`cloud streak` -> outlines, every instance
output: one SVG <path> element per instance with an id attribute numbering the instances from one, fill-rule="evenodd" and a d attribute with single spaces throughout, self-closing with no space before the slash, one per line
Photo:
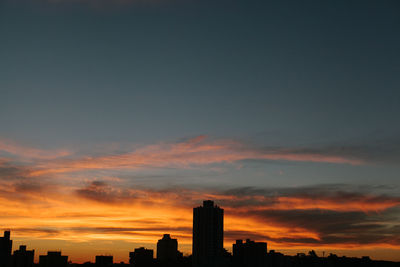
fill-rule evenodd
<path id="1" fill-rule="evenodd" d="M 351 157 L 336 155 L 330 155 L 314 152 L 299 152 L 298 150 L 284 149 L 261 149 L 253 148 L 232 140 L 210 140 L 205 136 L 198 136 L 198 137 L 176 143 L 161 143 L 142 147 L 127 153 L 106 155 L 102 156 L 89 156 L 72 159 L 59 159 L 44 161 L 37 165 L 38 169 L 30 174 L 33 176 L 39 176 L 45 174 L 50 174 L 74 172 L 89 170 L 111 170 L 165 168 L 194 168 L 214 164 L 231 164 L 242 161 L 247 160 L 286 161 L 358 165 L 366 163 L 363 160 Z"/>
<path id="2" fill-rule="evenodd" d="M 312 187 L 263 189 L 259 188 L 237 188 L 226 191 L 219 191 L 215 189 L 194 190 L 185 188 L 163 189 L 156 190 L 147 188 L 136 189 L 113 186 L 102 181 L 94 181 L 80 188 L 73 189 L 75 194 L 70 193 L 49 195 L 48 203 L 37 202 L 37 209 L 43 204 L 49 212 L 36 218 L 32 215 L 30 225 L 37 225 L 37 234 L 57 237 L 56 228 L 64 234 L 59 234 L 58 238 L 65 238 L 66 232 L 73 236 L 85 236 L 90 239 L 97 238 L 105 239 L 117 236 L 121 239 L 142 236 L 156 240 L 165 230 L 184 237 L 183 243 L 190 242 L 191 218 L 191 210 L 205 199 L 213 199 L 225 209 L 228 243 L 236 238 L 256 237 L 281 246 L 324 246 L 343 247 L 375 245 L 400 247 L 398 216 L 400 201 L 399 196 L 375 195 L 368 192 L 351 192 L 352 187 L 348 185 L 346 191 L 335 186 L 320 186 Z M 308 204 L 320 198 L 325 204 Z M 25 204 L 27 200 L 14 198 L 13 203 L 20 201 Z M 18 228 L 25 229 L 27 223 L 22 223 Z M 31 195 L 35 200 L 39 195 Z M 53 229 L 50 233 L 47 229 Z"/>
<path id="3" fill-rule="evenodd" d="M 72 153 L 68 150 L 63 149 L 61 150 L 45 150 L 21 145 L 10 140 L 4 139 L 0 139 L 0 152 L 7 153 L 20 158 L 18 159 L 41 159 L 48 160 L 62 157 L 70 155 Z"/>
<path id="4" fill-rule="evenodd" d="M 69 187 L 61 185 L 52 188 L 31 186 L 28 193 L 15 182 L 8 186 L 0 186 L 0 196 L 4 197 L 0 203 L 0 210 L 4 211 L 0 228 L 12 228 L 16 236 L 43 239 L 52 239 L 76 241 L 111 240 L 121 240 L 129 242 L 145 242 L 154 243 L 165 231 L 179 238 L 181 245 L 189 245 L 191 241 L 192 208 L 201 204 L 203 199 L 212 199 L 225 210 L 226 245 L 228 246 L 237 238 L 250 238 L 267 241 L 270 247 L 280 248 L 291 247 L 326 247 L 342 249 L 351 248 L 385 247 L 400 248 L 400 228 L 399 221 L 400 197 L 395 195 L 372 193 L 374 188 L 365 187 L 361 190 L 351 185 L 325 185 L 309 187 L 283 188 L 257 188 L 251 187 L 222 190 L 215 188 L 204 188 L 200 189 L 171 187 L 162 189 L 129 187 L 124 184 L 97 180 Z M 9 195 L 2 194 L 7 190 Z"/>
<path id="5" fill-rule="evenodd" d="M 180 238 L 180 242 L 187 245 L 191 243 L 192 208 L 201 204 L 204 199 L 212 199 L 225 210 L 227 245 L 239 238 L 250 238 L 268 241 L 270 245 L 277 247 L 327 246 L 341 248 L 378 246 L 400 248 L 399 231 L 399 220 L 400 196 L 383 188 L 342 185 L 319 185 L 304 187 L 265 188 L 261 187 L 234 187 L 222 190 L 214 186 L 187 186 L 177 187 L 173 185 L 155 188 L 145 183 L 139 186 L 124 178 L 109 176 L 107 171 L 129 171 L 124 173 L 132 173 L 137 170 L 157 169 L 193 169 L 213 166 L 219 164 L 236 167 L 248 160 L 306 162 L 357 165 L 367 163 L 362 156 L 346 153 L 341 154 L 335 150 L 317 150 L 255 147 L 244 143 L 231 140 L 214 140 L 205 136 L 174 142 L 153 144 L 122 152 L 112 145 L 111 151 L 94 156 L 84 156 L 72 152 L 64 153 L 52 152 L 46 153 L 41 150 L 3 148 L 3 156 L 0 160 L 0 210 L 3 216 L 0 228 L 13 228 L 19 237 L 34 237 L 40 239 L 57 239 L 74 241 L 113 240 L 123 240 L 131 242 L 154 242 L 166 231 Z"/>

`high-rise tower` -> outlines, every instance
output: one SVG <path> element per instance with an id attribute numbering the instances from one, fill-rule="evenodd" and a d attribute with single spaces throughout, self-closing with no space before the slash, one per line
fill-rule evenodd
<path id="1" fill-rule="evenodd" d="M 178 252 L 177 247 L 178 249 L 178 244 L 177 239 L 172 239 L 169 234 L 164 234 L 163 238 L 159 240 L 158 239 L 157 248 L 157 260 L 160 262 L 173 262 L 177 261 L 178 256 Z"/>
<path id="2" fill-rule="evenodd" d="M 198 207 L 193 209 L 193 241 L 192 245 L 193 263 L 193 267 L 202 267 L 204 266 L 209 267 L 218 266 L 223 254 L 223 209 L 222 209 L 215 205 L 213 201 L 208 200 L 203 202 L 203 206 Z"/>
<path id="3" fill-rule="evenodd" d="M 5 231 L 4 233 L 4 237 L 0 237 L 0 265 L 1 267 L 9 265 L 11 257 L 12 244 L 12 240 L 10 238 L 10 231 Z"/>

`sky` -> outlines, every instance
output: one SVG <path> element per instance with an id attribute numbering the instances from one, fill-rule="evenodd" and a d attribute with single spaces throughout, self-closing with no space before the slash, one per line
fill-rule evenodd
<path id="1" fill-rule="evenodd" d="M 341 0 L 330 1 L 153 0 L 2 0 L 0 7 L 0 230 L 10 230 L 15 250 L 22 243 L 35 250 L 35 258 L 51 250 L 61 250 L 74 262 L 93 261 L 96 254 L 112 254 L 115 261 L 128 261 L 128 252 L 139 246 L 153 248 L 165 232 L 178 239 L 179 249 L 186 254 L 191 254 L 192 208 L 201 205 L 203 200 L 211 199 L 225 211 L 225 246 L 229 251 L 234 240 L 250 238 L 268 243 L 268 248 L 290 254 L 315 250 L 319 255 L 331 253 L 400 261 L 400 75 L 400 5 L 399 1 Z"/>

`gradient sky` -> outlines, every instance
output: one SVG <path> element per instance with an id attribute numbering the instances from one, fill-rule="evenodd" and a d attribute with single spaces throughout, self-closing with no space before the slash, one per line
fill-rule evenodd
<path id="1" fill-rule="evenodd" d="M 203 199 L 212 199 L 225 210 L 225 246 L 229 251 L 235 238 L 248 238 L 268 242 L 268 248 L 291 254 L 312 249 L 351 256 L 369 255 L 375 259 L 400 260 L 400 15 L 400 1 L 338 0 L 330 1 L 156 0 L 2 0 L 0 7 L 0 230 L 11 229 L 15 247 L 25 243 L 39 255 L 50 249 L 60 249 L 75 262 L 91 261 L 98 254 L 113 254 L 117 261 L 128 259 L 128 252 L 139 246 L 153 247 L 165 232 L 178 239 L 179 249 L 185 253 L 191 253 L 192 208 L 201 204 Z"/>

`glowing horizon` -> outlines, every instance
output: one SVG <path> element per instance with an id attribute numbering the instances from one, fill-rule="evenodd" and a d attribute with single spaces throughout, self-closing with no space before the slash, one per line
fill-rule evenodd
<path id="1" fill-rule="evenodd" d="M 84 156 L 70 150 L 45 151 L 36 148 L 24 147 L 13 142 L 0 146 L 3 155 L 0 164 L 4 174 L 0 186 L 0 209 L 3 215 L 0 229 L 11 229 L 19 243 L 35 241 L 35 245 L 44 242 L 40 250 L 46 249 L 50 240 L 61 242 L 68 248 L 71 259 L 80 262 L 89 261 L 94 257 L 80 250 L 80 243 L 103 242 L 102 252 L 108 242 L 118 242 L 121 247 L 110 245 L 108 253 L 126 260 L 121 250 L 129 244 L 154 244 L 166 232 L 178 239 L 182 252 L 190 255 L 191 247 L 192 208 L 199 205 L 206 199 L 212 199 L 225 210 L 225 247 L 229 248 L 235 240 L 248 238 L 268 242 L 268 247 L 292 251 L 309 249 L 339 250 L 356 252 L 373 248 L 399 250 L 400 246 L 399 240 L 391 231 L 394 221 L 389 217 L 400 205 L 400 197 L 360 190 L 348 185 L 331 185 L 307 187 L 279 187 L 275 188 L 247 187 L 227 187 L 223 190 L 211 185 L 204 187 L 186 185 L 186 186 L 135 185 L 125 178 L 118 178 L 117 173 L 123 169 L 125 175 L 139 170 L 166 168 L 198 170 L 216 164 L 224 164 L 219 168 L 238 168 L 243 160 L 250 159 L 264 160 L 267 154 L 268 160 L 307 161 L 326 164 L 349 164 L 362 161 L 356 158 L 349 160 L 340 155 L 331 156 L 303 154 L 288 148 L 269 151 L 246 147 L 245 144 L 227 140 L 210 140 L 203 135 L 175 143 L 164 143 L 134 148 L 134 152 L 121 152 L 103 151 L 111 156 Z M 400 260 L 397 256 L 382 255 L 383 259 Z M 372 232 L 369 240 L 365 236 L 365 227 Z M 276 152 L 278 157 L 269 157 Z M 217 168 L 214 172 L 224 172 Z M 373 257 L 381 257 L 376 252 Z M 297 156 L 284 156 L 292 153 Z"/>

